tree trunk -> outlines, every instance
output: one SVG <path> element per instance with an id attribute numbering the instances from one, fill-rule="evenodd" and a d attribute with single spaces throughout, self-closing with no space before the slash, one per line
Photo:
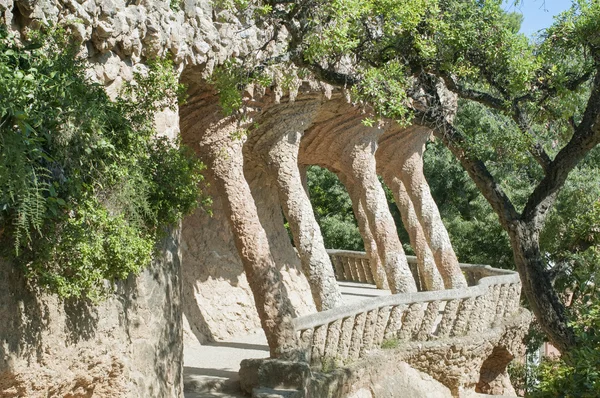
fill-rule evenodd
<path id="1" fill-rule="evenodd" d="M 542 329 L 548 336 L 553 344 L 563 353 L 575 344 L 575 337 L 571 328 L 569 327 L 564 305 L 562 304 L 555 291 L 542 258 L 539 245 L 539 233 L 532 223 L 519 222 L 515 228 L 508 229 L 516 267 L 521 279 L 523 289 L 532 310 Z"/>

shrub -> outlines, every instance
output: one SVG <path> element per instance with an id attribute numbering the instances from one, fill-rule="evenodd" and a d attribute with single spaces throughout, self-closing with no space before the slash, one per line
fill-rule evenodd
<path id="1" fill-rule="evenodd" d="M 182 91 L 169 60 L 154 60 L 147 74 L 135 74 L 134 83 L 126 85 L 117 100 L 111 101 L 102 87 L 86 79 L 84 62 L 76 56 L 77 48 L 60 29 L 40 33 L 24 46 L 4 30 L 0 31 L 0 238 L 3 243 L 3 255 L 11 257 L 31 282 L 65 297 L 99 297 L 106 292 L 106 280 L 111 282 L 139 272 L 151 261 L 153 248 L 167 225 L 173 224 L 196 207 L 199 199 L 203 165 L 188 149 L 165 138 L 158 138 L 153 126 L 153 117 L 156 111 L 168 107 L 176 109 L 178 94 Z"/>

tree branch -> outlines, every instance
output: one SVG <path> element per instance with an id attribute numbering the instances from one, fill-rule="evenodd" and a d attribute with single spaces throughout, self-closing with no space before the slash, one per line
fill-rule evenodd
<path id="1" fill-rule="evenodd" d="M 464 149 L 464 136 L 451 124 L 446 121 L 443 117 L 431 115 L 427 112 L 415 111 L 415 115 L 421 124 L 432 129 L 435 136 L 442 140 L 446 146 L 460 162 L 477 186 L 480 191 L 495 211 L 505 229 L 511 229 L 519 216 L 507 195 L 496 181 L 482 161 L 468 154 Z"/>
<path id="2" fill-rule="evenodd" d="M 569 174 L 591 149 L 600 143 L 600 71 L 595 77 L 590 97 L 587 104 L 582 121 L 576 128 L 570 141 L 563 147 L 549 166 L 546 175 L 537 186 L 528 201 L 523 211 L 522 217 L 525 222 L 533 222 L 541 229 L 548 211 L 554 203 L 558 192 L 565 182 Z"/>
<path id="3" fill-rule="evenodd" d="M 506 111 L 508 109 L 503 100 L 495 97 L 488 93 L 482 92 L 476 90 L 468 89 L 458 84 L 451 76 L 446 73 L 439 73 L 440 76 L 444 81 L 448 89 L 449 89 L 455 93 L 461 98 L 474 101 L 494 109 Z"/>
<path id="4" fill-rule="evenodd" d="M 530 125 L 526 117 L 519 104 L 515 100 L 512 107 L 512 119 L 517 125 L 521 132 L 535 139 L 535 134 L 531 133 Z M 545 174 L 547 174 L 551 163 L 551 159 L 540 143 L 536 140 L 530 147 L 528 150 L 537 162 L 543 169 Z"/>

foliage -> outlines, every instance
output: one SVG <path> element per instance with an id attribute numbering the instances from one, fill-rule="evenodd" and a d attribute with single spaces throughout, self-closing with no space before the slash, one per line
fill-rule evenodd
<path id="1" fill-rule="evenodd" d="M 578 397 L 587 398 L 597 397 L 600 393 L 600 305 L 597 301 L 588 305 L 583 311 L 578 319 L 572 323 L 578 339 L 578 344 L 559 358 L 546 358 L 538 368 L 536 376 L 539 382 L 533 389 L 531 396 L 536 397 Z"/>
<path id="2" fill-rule="evenodd" d="M 243 91 L 248 84 L 253 83 L 267 87 L 271 84 L 271 78 L 262 70 L 249 69 L 240 64 L 237 60 L 227 60 L 224 64 L 215 67 L 210 79 L 219 95 L 219 102 L 225 116 L 229 116 L 233 114 L 242 107 L 242 97 Z"/>
<path id="3" fill-rule="evenodd" d="M 461 262 L 477 264 L 488 264 L 498 268 L 513 268 L 513 259 L 508 237 L 499 224 L 496 215 L 477 189 L 471 179 L 453 156 L 439 141 L 428 143 L 424 156 L 424 171 L 432 193 L 450 237 L 454 249 Z"/>
<path id="4" fill-rule="evenodd" d="M 353 212 L 351 199 L 345 188 L 334 173 L 317 166 L 310 166 L 307 171 L 308 187 L 312 206 L 315 212 L 315 216 L 320 227 L 326 248 L 364 251 L 364 246 Z"/>
<path id="5" fill-rule="evenodd" d="M 0 31 L 0 232 L 0 237 L 4 243 L 4 254 L 13 258 L 31 282 L 56 292 L 62 297 L 83 296 L 98 298 L 106 289 L 105 279 L 111 282 L 138 272 L 150 262 L 154 245 L 161 236 L 164 227 L 177 221 L 197 205 L 203 165 L 178 143 L 157 137 L 153 125 L 153 115 L 157 110 L 175 106 L 180 88 L 168 60 L 155 60 L 146 74 L 136 73 L 134 82 L 126 87 L 119 98 L 112 102 L 100 85 L 89 82 L 86 77 L 83 62 L 75 56 L 76 50 L 61 31 L 57 30 L 48 34 L 41 33 L 26 45 L 20 45 L 5 31 Z"/>
<path id="6" fill-rule="evenodd" d="M 315 212 L 315 216 L 319 225 L 327 248 L 347 250 L 365 251 L 363 240 L 360 234 L 353 210 L 352 202 L 346 188 L 332 171 L 316 166 L 310 166 L 307 171 L 308 185 L 311 203 Z M 389 207 L 396 224 L 400 240 L 405 243 L 404 248 L 411 255 L 413 249 L 408 245 L 409 239 L 408 234 L 402 225 L 400 212 L 395 204 L 392 192 L 380 180 L 385 191 Z"/>
<path id="7" fill-rule="evenodd" d="M 399 340 L 395 338 L 390 338 L 392 339 L 387 339 L 382 342 L 381 347 L 383 349 L 394 349 L 400 346 L 400 342 Z"/>

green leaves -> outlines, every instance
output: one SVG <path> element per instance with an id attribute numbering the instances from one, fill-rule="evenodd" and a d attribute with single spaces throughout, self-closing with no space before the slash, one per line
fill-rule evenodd
<path id="1" fill-rule="evenodd" d="M 155 243 L 163 234 L 164 227 L 175 223 L 198 205 L 203 165 L 179 143 L 156 137 L 153 120 L 154 113 L 167 107 L 175 109 L 181 89 L 169 61 L 154 60 L 146 74 L 135 74 L 135 83 L 127 86 L 116 101 L 110 101 L 102 86 L 87 81 L 82 60 L 75 58 L 75 50 L 61 32 L 41 35 L 30 45 L 20 48 L 6 32 L 0 30 L 0 226 L 3 251 L 19 265 L 31 281 L 64 297 L 78 296 L 101 297 L 109 286 L 104 281 L 112 282 L 138 272 L 149 264 Z"/>
<path id="2" fill-rule="evenodd" d="M 405 75 L 403 66 L 397 62 L 389 62 L 381 68 L 370 68 L 365 71 L 360 83 L 352 89 L 355 97 L 366 102 L 374 107 L 375 111 L 379 116 L 394 119 L 400 123 L 404 124 L 408 123 L 410 117 L 407 92 L 408 83 Z"/>
<path id="3" fill-rule="evenodd" d="M 307 173 L 307 178 L 310 195 L 310 200 L 315 212 L 315 216 L 320 226 L 326 248 L 364 251 L 364 246 L 363 241 L 358 229 L 353 213 L 351 200 L 348 193 L 335 174 L 326 169 L 314 166 L 308 168 Z"/>
<path id="4" fill-rule="evenodd" d="M 539 383 L 532 388 L 531 396 L 544 398 L 549 397 L 574 397 L 590 398 L 597 397 L 600 392 L 600 333 L 600 305 L 596 302 L 587 305 L 584 311 L 571 325 L 575 330 L 578 340 L 577 345 L 572 349 L 558 358 L 547 358 L 535 372 Z"/>

